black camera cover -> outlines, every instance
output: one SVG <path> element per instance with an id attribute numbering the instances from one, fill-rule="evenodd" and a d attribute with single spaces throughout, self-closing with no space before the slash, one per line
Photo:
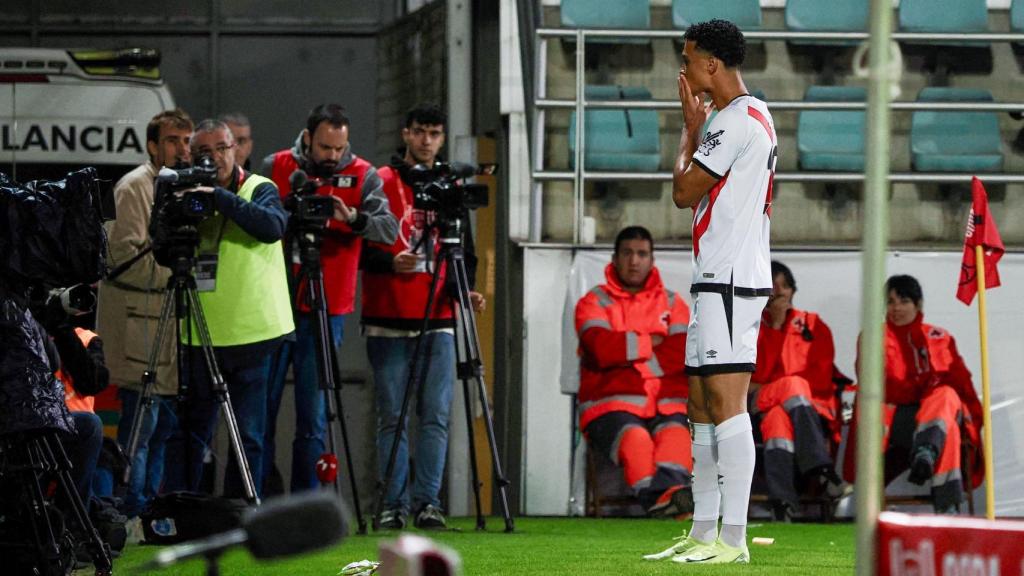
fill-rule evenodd
<path id="1" fill-rule="evenodd" d="M 5 277 L 15 286 L 43 285 L 47 288 L 63 287 L 81 283 L 91 284 L 99 280 L 106 271 L 107 240 L 103 227 L 103 197 L 109 194 L 109 183 L 97 179 L 95 168 L 87 168 L 68 174 L 64 180 L 54 181 L 37 180 L 21 185 L 0 172 L 0 212 L 4 221 L 0 226 L 0 252 L 4 261 L 0 264 Z"/>
<path id="2" fill-rule="evenodd" d="M 32 288 L 44 287 L 48 289 L 98 281 L 105 272 L 107 245 L 103 224 L 104 193 L 109 192 L 96 177 L 95 169 L 87 168 L 70 174 L 62 181 L 37 180 L 22 185 L 0 173 L 0 269 L 0 435 L 45 429 L 74 430 L 65 404 L 63 385 L 57 380 L 44 348 L 47 335 L 29 310 L 28 295 Z"/>

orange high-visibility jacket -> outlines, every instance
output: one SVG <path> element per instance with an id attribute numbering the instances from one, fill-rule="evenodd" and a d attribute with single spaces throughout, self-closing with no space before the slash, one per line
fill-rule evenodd
<path id="1" fill-rule="evenodd" d="M 884 343 L 885 365 L 885 403 L 890 404 L 917 404 L 930 388 L 942 385 L 950 386 L 956 391 L 966 410 L 965 419 L 969 418 L 965 427 L 977 451 L 975 462 L 981 462 L 980 430 L 983 420 L 982 407 L 973 385 L 971 375 L 956 347 L 955 339 L 946 330 L 923 322 L 923 314 L 919 313 L 911 324 L 901 327 L 886 322 Z M 983 466 L 975 466 L 973 483 L 976 487 L 984 477 Z M 859 375 L 859 341 L 857 366 Z"/>
<path id="2" fill-rule="evenodd" d="M 592 289 L 577 303 L 575 324 L 580 343 L 581 379 L 578 395 L 581 429 L 598 416 L 614 411 L 630 412 L 642 418 L 652 418 L 657 414 L 686 413 L 688 386 L 684 370 L 686 336 L 690 310 L 680 294 L 665 289 L 657 269 L 653 267 L 643 288 L 633 295 L 621 286 L 613 265 L 609 264 L 605 271 L 606 283 Z M 665 338 L 659 346 L 653 346 L 652 338 L 655 334 Z"/>
<path id="3" fill-rule="evenodd" d="M 77 393 L 74 388 L 71 376 L 62 369 L 57 369 L 56 374 L 57 378 L 64 384 L 65 396 L 65 400 L 69 411 L 76 412 L 95 412 L 95 396 L 84 396 Z M 97 334 L 91 331 L 75 327 L 75 333 L 82 342 L 83 346 L 87 348 Z"/>
<path id="4" fill-rule="evenodd" d="M 786 376 L 800 376 L 806 379 L 811 389 L 816 410 L 831 421 L 836 419 L 836 387 L 832 377 L 835 351 L 831 330 L 817 314 L 792 308 L 788 311 L 786 321 L 779 330 L 771 329 L 769 312 L 764 312 L 758 338 L 757 365 L 750 381 L 764 385 Z"/>

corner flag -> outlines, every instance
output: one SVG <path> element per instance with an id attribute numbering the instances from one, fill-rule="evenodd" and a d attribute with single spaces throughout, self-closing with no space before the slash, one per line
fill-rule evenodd
<path id="1" fill-rule="evenodd" d="M 978 177 L 973 177 L 972 182 L 972 207 L 968 218 L 965 237 L 965 243 L 957 292 L 956 297 L 967 305 L 971 304 L 978 290 L 977 277 L 976 246 L 982 246 L 985 285 L 985 289 L 1000 286 L 1000 281 L 997 265 L 1005 250 L 996 226 L 990 215 L 986 191 Z"/>

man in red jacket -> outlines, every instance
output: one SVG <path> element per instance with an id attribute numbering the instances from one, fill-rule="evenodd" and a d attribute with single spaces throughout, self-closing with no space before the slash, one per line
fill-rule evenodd
<path id="1" fill-rule="evenodd" d="M 605 269 L 606 283 L 592 289 L 577 303 L 575 323 L 580 342 L 581 378 L 578 399 L 580 406 L 580 426 L 592 447 L 622 467 L 625 479 L 650 514 L 668 516 L 691 512 L 693 505 L 690 483 L 692 456 L 687 414 L 688 383 L 684 370 L 689 309 L 680 294 L 666 289 L 654 264 L 653 240 L 649 231 L 638 225 L 621 230 L 616 239 L 612 261 Z"/>
<path id="2" fill-rule="evenodd" d="M 335 103 L 316 106 L 309 114 L 306 127 L 300 134 L 292 148 L 279 151 L 264 158 L 262 172 L 274 181 L 283 199 L 292 193 L 290 178 L 298 169 L 304 171 L 310 179 L 319 179 L 321 183 L 315 194 L 334 197 L 335 216 L 328 220 L 324 231 L 320 259 L 333 345 L 337 348 L 342 342 L 344 315 L 353 311 L 359 262 L 363 239 L 387 243 L 395 241 L 397 223 L 389 208 L 380 177 L 370 163 L 354 154 L 349 143 L 349 120 L 342 107 Z M 306 301 L 306 283 L 297 286 L 292 282 L 295 299 L 296 323 L 295 342 L 285 342 L 273 363 L 268 394 L 268 419 L 265 442 L 266 462 L 274 462 L 276 421 L 289 362 L 294 361 L 296 422 L 291 479 L 291 492 L 310 490 L 320 486 L 315 470 L 317 459 L 325 452 L 326 414 L 316 361 L 316 343 L 311 316 Z M 299 269 L 291 230 L 285 248 L 287 260 L 293 263 L 292 274 Z M 264 476 L 268 476 L 272 467 L 267 465 Z"/>
<path id="3" fill-rule="evenodd" d="M 424 325 L 424 311 L 428 315 L 418 365 L 422 370 L 416 392 L 416 442 L 411 497 L 409 491 L 410 451 L 404 429 L 400 437 L 396 459 L 379 522 L 383 528 L 404 529 L 408 513 L 414 514 L 414 526 L 423 529 L 444 529 L 447 522 L 441 509 L 440 492 L 446 457 L 449 420 L 455 374 L 455 326 L 451 296 L 455 287 L 454 274 L 441 267 L 430 310 L 426 310 L 433 274 L 433 266 L 440 247 L 433 211 L 416 208 L 413 196 L 414 166 L 434 167 L 445 140 L 446 115 L 438 105 L 421 103 L 408 112 L 402 134 L 405 146 L 380 173 L 385 194 L 399 222 L 398 238 L 388 244 L 368 243 L 363 254 L 362 323 L 367 342 L 367 355 L 374 373 L 377 414 L 377 460 L 380 483 L 384 481 L 409 376 L 410 364 Z M 460 240 L 470 283 L 475 278 L 476 258 L 468 213 L 461 214 Z M 468 292 L 473 310 L 481 311 L 486 303 L 480 292 Z"/>
<path id="4" fill-rule="evenodd" d="M 934 510 L 938 513 L 956 513 L 964 495 L 961 471 L 961 422 L 975 449 L 968 457 L 974 462 L 974 477 L 969 480 L 974 487 L 979 486 L 984 476 L 979 430 L 983 418 L 982 409 L 973 385 L 970 373 L 959 354 L 953 337 L 943 329 L 923 322 L 923 292 L 917 280 L 910 275 L 896 275 L 887 280 L 887 314 L 885 330 L 885 404 L 882 416 L 885 429 L 883 448 L 886 452 L 886 483 L 910 467 L 909 481 L 921 486 L 930 479 Z M 852 481 L 854 477 L 854 458 L 846 457 L 843 476 Z M 847 455 L 855 452 L 854 448 L 847 448 Z M 856 437 L 852 426 L 849 438 Z"/>
<path id="5" fill-rule="evenodd" d="M 756 369 L 751 378 L 751 390 L 749 394 L 750 413 L 758 421 L 764 448 L 764 468 L 775 520 L 789 521 L 798 503 L 795 469 L 812 481 L 822 480 L 832 496 L 840 496 L 845 488 L 835 471 L 832 458 L 825 441 L 833 429 L 825 429 L 823 422 L 837 422 L 835 388 L 833 381 L 834 345 L 830 329 L 816 313 L 799 310 L 793 307 L 792 298 L 796 291 L 796 283 L 790 268 L 779 262 L 772 260 L 773 292 L 763 313 L 758 342 Z"/>

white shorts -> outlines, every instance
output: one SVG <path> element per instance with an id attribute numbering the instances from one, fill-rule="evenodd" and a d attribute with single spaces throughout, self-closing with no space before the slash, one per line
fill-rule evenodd
<path id="1" fill-rule="evenodd" d="M 694 293 L 694 303 L 686 343 L 686 374 L 696 376 L 706 376 L 718 374 L 755 371 L 758 335 L 762 314 L 768 298 L 762 295 L 743 296 L 737 295 L 728 290 L 721 290 L 726 293 L 711 291 L 699 291 Z M 728 285 L 718 285 L 728 289 Z"/>

